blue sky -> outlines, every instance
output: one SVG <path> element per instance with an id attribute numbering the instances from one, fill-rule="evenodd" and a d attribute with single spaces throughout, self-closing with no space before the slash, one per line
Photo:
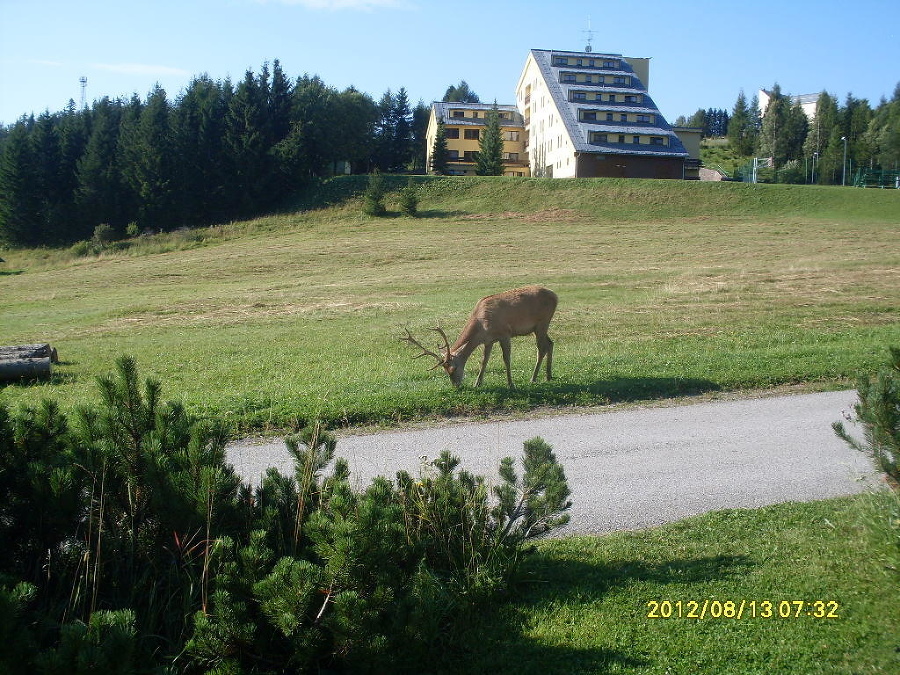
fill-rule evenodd
<path id="1" fill-rule="evenodd" d="M 8 125 L 24 114 L 63 110 L 69 99 L 80 101 L 80 76 L 87 77 L 87 98 L 145 95 L 158 82 L 173 100 L 195 74 L 206 73 L 215 79 L 239 80 L 248 68 L 258 72 L 263 62 L 279 59 L 287 76 L 319 75 L 327 84 L 342 89 L 352 85 L 377 99 L 388 89 L 407 88 L 411 102 L 439 100 L 448 86 L 465 79 L 484 102 L 511 103 L 529 48 L 582 50 L 590 21 L 593 51 L 651 58 L 649 92 L 670 122 L 701 107 L 732 108 L 741 88 L 749 98 L 759 89 L 778 82 L 785 93 L 802 94 L 826 90 L 843 100 L 849 92 L 876 105 L 882 96 L 890 97 L 900 77 L 900 4 L 897 0 L 821 1 L 796 0 L 708 1 L 619 0 L 615 2 L 504 0 L 195 0 L 0 0 L 0 123 Z"/>

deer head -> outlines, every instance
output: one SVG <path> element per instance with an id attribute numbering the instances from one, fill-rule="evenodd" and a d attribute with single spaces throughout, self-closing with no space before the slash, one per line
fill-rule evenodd
<path id="1" fill-rule="evenodd" d="M 508 387 L 513 388 L 510 361 L 510 338 L 534 333 L 537 342 L 538 358 L 530 381 L 535 383 L 542 363 L 546 357 L 547 380 L 551 379 L 553 342 L 548 335 L 548 328 L 557 306 L 557 295 L 550 290 L 539 286 L 528 286 L 484 297 L 475 306 L 459 336 L 452 346 L 440 326 L 432 329 L 440 335 L 444 343 L 439 353 L 425 348 L 406 328 L 406 336 L 399 338 L 423 351 L 415 357 L 430 356 L 437 360 L 433 368 L 443 367 L 455 387 L 459 387 L 463 379 L 467 358 L 481 345 L 484 349 L 481 366 L 475 385 L 481 385 L 493 344 L 499 342 L 502 349 Z"/>
<path id="2" fill-rule="evenodd" d="M 439 348 L 441 353 L 437 353 L 424 347 L 419 341 L 414 338 L 408 328 L 405 328 L 406 336 L 401 337 L 400 340 L 419 348 L 423 351 L 412 358 L 416 359 L 425 356 L 432 356 L 436 361 L 435 365 L 430 369 L 433 370 L 439 367 L 443 367 L 449 376 L 453 385 L 458 388 L 461 384 L 464 372 L 464 362 L 460 362 L 460 358 L 452 353 L 449 340 L 441 327 L 436 327 L 431 329 L 439 334 L 443 340 L 444 346 Z"/>

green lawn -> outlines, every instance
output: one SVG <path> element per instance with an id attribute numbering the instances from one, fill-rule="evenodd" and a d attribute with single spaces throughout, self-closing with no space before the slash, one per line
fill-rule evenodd
<path id="1" fill-rule="evenodd" d="M 650 530 L 546 542 L 527 566 L 513 599 L 474 627 L 473 649 L 457 672 L 536 674 L 702 674 L 900 673 L 900 521 L 891 529 L 885 516 L 892 505 L 895 520 L 900 514 L 898 497 L 881 493 L 803 504 L 782 504 L 761 509 L 719 511 Z"/>
<path id="2" fill-rule="evenodd" d="M 417 417 L 496 409 L 525 409 L 538 405 L 566 406 L 798 383 L 839 386 L 878 361 L 887 345 L 900 343 L 900 204 L 886 191 L 665 181 L 482 179 L 435 179 L 421 183 L 421 218 L 366 218 L 351 194 L 365 184 L 356 177 L 329 183 L 318 196 L 337 205 L 138 242 L 127 250 L 79 259 L 64 251 L 3 251 L 5 273 L 0 278 L 3 344 L 49 342 L 58 348 L 62 364 L 48 383 L 5 385 L 0 400 L 15 404 L 52 396 L 68 408 L 93 394 L 95 376 L 111 370 L 116 355 L 135 355 L 142 373 L 155 375 L 196 414 L 229 417 L 240 430 L 282 429 L 298 418 L 320 416 L 336 424 L 389 423 Z M 443 373 L 433 372 L 397 339 L 406 325 L 417 335 L 437 340 L 427 329 L 441 324 L 453 337 L 480 296 L 527 283 L 544 283 L 559 293 L 560 305 L 550 332 L 556 343 L 554 383 L 506 390 L 499 355 L 494 357 L 482 390 L 453 391 Z M 533 339 L 524 337 L 513 344 L 514 379 L 524 386 L 536 356 Z"/>
<path id="3" fill-rule="evenodd" d="M 182 400 L 194 414 L 232 420 L 235 433 L 282 430 L 313 416 L 338 424 L 393 423 L 445 414 L 588 404 L 796 384 L 822 388 L 848 385 L 859 370 L 872 370 L 883 362 L 888 345 L 900 345 L 900 205 L 893 191 L 790 186 L 606 180 L 444 179 L 420 180 L 420 219 L 362 217 L 357 197 L 365 179 L 335 180 L 299 201 L 304 210 L 200 231 L 145 238 L 97 257 L 77 257 L 64 250 L 3 251 L 0 272 L 0 343 L 51 342 L 63 360 L 50 381 L 2 385 L 0 403 L 16 406 L 54 397 L 67 409 L 95 398 L 95 376 L 111 371 L 119 354 L 135 355 L 141 373 L 163 380 L 165 397 Z M 472 649 L 457 672 L 576 673 L 883 673 L 899 671 L 897 536 L 871 495 L 816 503 L 714 513 L 648 531 L 542 542 L 507 604 L 473 623 Z M 405 326 L 421 337 L 437 324 L 454 334 L 480 296 L 527 283 L 546 283 L 561 299 L 550 333 L 556 342 L 553 383 L 526 384 L 536 353 L 530 337 L 513 342 L 514 391 L 506 389 L 497 355 L 480 390 L 453 390 L 444 374 L 429 371 L 398 338 Z M 647 601 L 836 601 L 840 618 L 651 619 L 647 614 Z"/>

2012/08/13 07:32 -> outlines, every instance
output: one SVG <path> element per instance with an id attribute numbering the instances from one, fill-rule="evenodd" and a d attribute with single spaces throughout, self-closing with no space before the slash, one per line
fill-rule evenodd
<path id="1" fill-rule="evenodd" d="M 800 618 L 831 619 L 841 618 L 838 613 L 840 605 L 836 600 L 714 600 L 707 599 L 702 600 L 650 600 L 645 603 L 648 619 L 741 619 L 745 618 L 780 619 Z"/>

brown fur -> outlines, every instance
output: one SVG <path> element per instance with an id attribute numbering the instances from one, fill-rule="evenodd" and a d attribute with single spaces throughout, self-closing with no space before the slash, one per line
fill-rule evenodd
<path id="1" fill-rule="evenodd" d="M 551 379 L 553 341 L 548 337 L 548 328 L 557 307 L 558 298 L 554 292 L 541 286 L 527 286 L 484 297 L 477 303 L 459 336 L 453 345 L 443 351 L 444 360 L 442 364 L 456 387 L 461 383 L 466 361 L 478 346 L 484 346 L 484 353 L 476 385 L 481 384 L 493 344 L 499 342 L 502 350 L 508 385 L 512 387 L 510 360 L 510 338 L 534 333 L 537 341 L 538 359 L 531 380 L 536 381 L 542 360 L 547 359 L 547 380 Z"/>

